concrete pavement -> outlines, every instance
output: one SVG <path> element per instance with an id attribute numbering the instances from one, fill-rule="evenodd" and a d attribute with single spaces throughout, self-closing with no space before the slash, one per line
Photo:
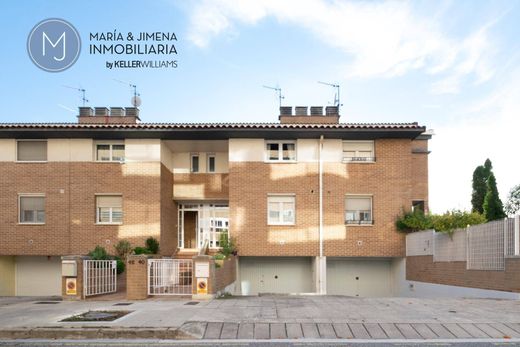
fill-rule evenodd
<path id="1" fill-rule="evenodd" d="M 167 339 L 191 338 L 203 340 L 278 339 L 359 339 L 363 340 L 414 339 L 520 339 L 520 301 L 485 299 L 427 299 L 405 298 L 353 298 L 337 296 L 262 296 L 258 297 L 237 297 L 197 302 L 194 306 L 192 300 L 163 298 L 132 302 L 120 301 L 90 301 L 53 303 L 49 300 L 19 299 L 0 298 L 0 338 L 59 338 L 64 335 L 73 338 L 138 338 L 161 337 Z M 64 319 L 90 310 L 118 310 L 133 311 L 128 315 L 112 322 L 60 322 Z M 125 306 L 118 306 L 122 303 L 130 304 Z"/>

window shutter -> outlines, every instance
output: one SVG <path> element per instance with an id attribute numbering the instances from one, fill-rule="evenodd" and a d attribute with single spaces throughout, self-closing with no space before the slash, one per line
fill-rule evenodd
<path id="1" fill-rule="evenodd" d="M 121 208 L 122 206 L 122 197 L 120 196 L 97 196 L 97 207 L 100 208 L 111 208 L 109 207 L 116 208 Z"/>
<path id="2" fill-rule="evenodd" d="M 47 141 L 18 141 L 17 146 L 17 161 L 47 161 Z"/>
<path id="3" fill-rule="evenodd" d="M 371 210 L 371 199 L 367 197 L 347 197 L 346 200 L 346 210 L 349 211 L 367 211 Z"/>
<path id="4" fill-rule="evenodd" d="M 45 198 L 43 197 L 30 197 L 26 196 L 20 198 L 20 209 L 23 211 L 27 210 L 34 211 L 40 211 L 44 210 Z"/>

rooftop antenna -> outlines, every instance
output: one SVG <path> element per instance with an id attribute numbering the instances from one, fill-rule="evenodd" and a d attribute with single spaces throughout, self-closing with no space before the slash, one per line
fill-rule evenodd
<path id="1" fill-rule="evenodd" d="M 338 114 L 339 112 L 340 106 L 342 106 L 344 105 L 340 103 L 340 86 L 339 84 L 335 84 L 319 81 L 318 82 L 318 83 L 329 86 L 335 88 L 336 88 L 336 92 L 334 96 L 334 106 L 338 107 Z"/>
<path id="2" fill-rule="evenodd" d="M 131 104 L 135 107 L 139 107 L 142 103 L 142 101 L 140 97 L 140 93 L 137 92 L 137 86 L 134 84 L 130 82 L 122 81 L 123 80 L 114 79 L 114 81 L 130 86 L 133 90 L 133 95 L 131 99 Z"/>
<path id="3" fill-rule="evenodd" d="M 275 87 L 272 87 L 263 85 L 264 88 L 270 89 L 276 91 L 278 96 L 279 102 L 279 107 L 281 107 L 282 103 L 282 99 L 286 98 L 282 95 L 282 91 L 280 87 L 279 86 Z"/>
<path id="4" fill-rule="evenodd" d="M 90 100 L 86 99 L 86 90 L 82 88 L 75 87 L 64 85 L 63 86 L 63 87 L 76 90 L 80 92 L 82 97 L 82 106 L 85 107 L 86 103 L 90 102 L 88 101 Z"/>

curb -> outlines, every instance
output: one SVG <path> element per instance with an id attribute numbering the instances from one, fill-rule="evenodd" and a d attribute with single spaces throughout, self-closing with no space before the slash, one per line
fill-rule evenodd
<path id="1" fill-rule="evenodd" d="M 0 339 L 12 340 L 17 339 L 68 339 L 72 340 L 81 339 L 167 339 L 172 340 L 199 339 L 199 336 L 195 336 L 186 331 L 175 328 L 97 328 L 93 327 L 75 328 L 54 328 L 37 328 L 15 329 L 0 329 Z"/>

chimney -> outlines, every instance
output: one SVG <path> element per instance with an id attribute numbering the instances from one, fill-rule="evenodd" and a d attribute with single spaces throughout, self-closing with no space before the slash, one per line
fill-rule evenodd
<path id="1" fill-rule="evenodd" d="M 90 107 L 79 107 L 78 123 L 83 124 L 135 124 L 140 121 L 139 114 L 139 109 L 135 107 L 127 107 L 126 109 L 122 107 L 114 107 L 110 108 L 104 107 L 95 107 L 94 109 Z"/>
<path id="2" fill-rule="evenodd" d="M 325 109 L 325 116 L 323 113 L 323 106 L 310 106 L 310 116 L 308 113 L 308 106 L 298 106 L 294 107 L 294 115 L 292 112 L 293 107 L 285 106 L 281 106 L 279 118 L 281 124 L 339 124 L 339 111 L 337 106 L 327 106 Z"/>

